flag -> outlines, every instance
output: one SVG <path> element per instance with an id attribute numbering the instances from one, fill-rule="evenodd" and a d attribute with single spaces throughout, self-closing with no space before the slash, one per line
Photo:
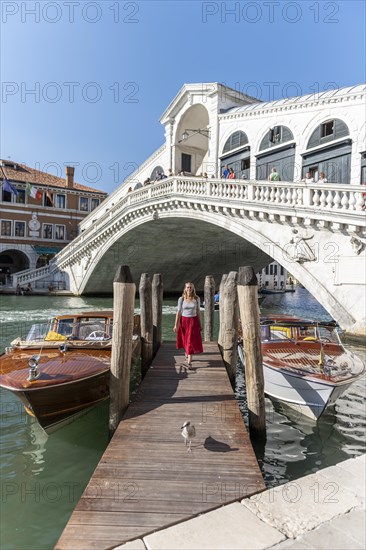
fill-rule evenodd
<path id="1" fill-rule="evenodd" d="M 51 195 L 48 190 L 47 192 L 46 190 L 46 196 L 50 202 L 53 207 L 54 205 L 53 200 Z"/>
<path id="2" fill-rule="evenodd" d="M 27 195 L 38 200 L 40 200 L 42 197 L 42 193 L 37 188 L 33 186 L 29 183 L 28 184 L 27 182 L 25 191 Z"/>
<path id="3" fill-rule="evenodd" d="M 3 188 L 5 192 L 6 191 L 15 194 L 17 197 L 19 193 L 17 189 L 8 181 L 6 177 L 5 176 Z"/>

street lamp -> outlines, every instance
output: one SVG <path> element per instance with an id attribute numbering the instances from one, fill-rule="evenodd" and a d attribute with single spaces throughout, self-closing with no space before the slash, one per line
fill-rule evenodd
<path id="1" fill-rule="evenodd" d="M 179 142 L 188 140 L 191 137 L 196 134 L 198 134 L 202 135 L 208 139 L 210 138 L 210 133 L 208 129 L 186 129 L 183 133 Z"/>

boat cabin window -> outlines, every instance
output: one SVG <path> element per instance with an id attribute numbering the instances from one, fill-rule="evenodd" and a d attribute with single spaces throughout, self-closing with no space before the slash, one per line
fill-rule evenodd
<path id="1" fill-rule="evenodd" d="M 291 339 L 292 335 L 290 327 L 275 326 L 265 325 L 260 326 L 261 334 L 261 341 L 263 342 L 274 341 L 287 340 Z"/>
<path id="2" fill-rule="evenodd" d="M 287 340 L 291 339 L 292 336 L 290 327 L 274 326 L 270 326 L 270 340 Z"/>
<path id="3" fill-rule="evenodd" d="M 329 342 L 339 344 L 340 342 L 339 337 L 337 331 L 332 328 L 326 327 L 322 327 L 318 326 L 317 329 L 319 336 L 320 339 L 324 342 Z"/>
<path id="4" fill-rule="evenodd" d="M 308 327 L 304 326 L 306 327 L 299 327 L 297 330 L 297 339 L 301 340 L 308 339 L 317 339 L 316 328 L 317 327 Z"/>
<path id="5" fill-rule="evenodd" d="M 58 322 L 56 332 L 61 335 L 67 337 L 69 337 L 73 335 L 74 322 L 74 318 L 67 318 L 63 319 L 59 319 Z"/>
<path id="6" fill-rule="evenodd" d="M 270 325 L 260 326 L 261 340 L 262 342 L 269 341 L 270 339 Z"/>
<path id="7" fill-rule="evenodd" d="M 94 340 L 98 341 L 103 340 L 109 340 L 111 337 L 109 324 L 107 323 L 108 319 L 104 318 L 86 318 L 80 318 L 77 329 L 76 333 L 76 337 L 81 340 Z"/>

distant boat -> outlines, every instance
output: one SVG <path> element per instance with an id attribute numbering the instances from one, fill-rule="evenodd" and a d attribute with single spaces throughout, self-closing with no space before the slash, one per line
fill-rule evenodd
<path id="1" fill-rule="evenodd" d="M 17 337 L 0 357 L 0 386 L 10 391 L 20 398 L 27 413 L 36 418 L 45 431 L 50 432 L 75 418 L 109 397 L 109 386 L 113 321 L 113 311 L 96 311 L 70 315 L 56 316 L 51 323 L 32 326 L 26 338 Z M 139 334 L 140 320 L 139 316 L 135 316 L 134 323 L 133 350 L 133 360 L 140 354 L 140 338 Z"/>
<path id="2" fill-rule="evenodd" d="M 266 287 L 261 287 L 259 290 L 259 294 L 265 295 L 274 294 L 283 294 L 285 293 L 285 289 L 269 289 Z"/>
<path id="3" fill-rule="evenodd" d="M 261 303 L 265 298 L 265 296 L 261 296 L 258 292 L 258 303 L 261 304 Z M 220 304 L 218 301 L 214 303 L 214 308 L 215 310 L 219 310 L 219 306 Z M 205 308 L 205 304 L 204 302 L 200 304 L 200 309 L 204 310 Z"/>
<path id="4" fill-rule="evenodd" d="M 337 399 L 352 383 L 363 375 L 365 371 L 365 366 L 362 360 L 344 347 L 340 340 L 335 322 L 320 322 L 285 316 L 278 315 L 261 318 L 261 341 L 265 390 L 266 395 L 276 400 L 285 402 L 289 406 L 304 415 L 314 420 L 320 417 L 326 408 L 334 404 Z M 238 348 L 238 353 L 243 365 L 245 361 L 243 343 L 239 341 Z"/>

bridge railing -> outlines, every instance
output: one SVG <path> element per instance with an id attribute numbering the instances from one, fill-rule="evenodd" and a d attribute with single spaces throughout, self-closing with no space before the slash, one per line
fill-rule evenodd
<path id="1" fill-rule="evenodd" d="M 269 205 L 279 206 L 283 210 L 302 207 L 315 212 L 331 210 L 341 212 L 347 212 L 364 216 L 366 188 L 359 185 L 337 184 L 328 183 L 319 185 L 315 183 L 309 184 L 302 182 L 273 182 L 254 180 L 234 180 L 208 179 L 196 177 L 171 177 L 128 193 L 98 219 L 92 226 L 87 229 L 54 258 L 58 262 L 70 255 L 70 247 L 77 250 L 95 234 L 99 234 L 103 229 L 125 209 L 149 200 L 176 194 L 186 197 L 220 200 L 231 201 L 240 201 L 240 208 L 248 208 Z"/>

